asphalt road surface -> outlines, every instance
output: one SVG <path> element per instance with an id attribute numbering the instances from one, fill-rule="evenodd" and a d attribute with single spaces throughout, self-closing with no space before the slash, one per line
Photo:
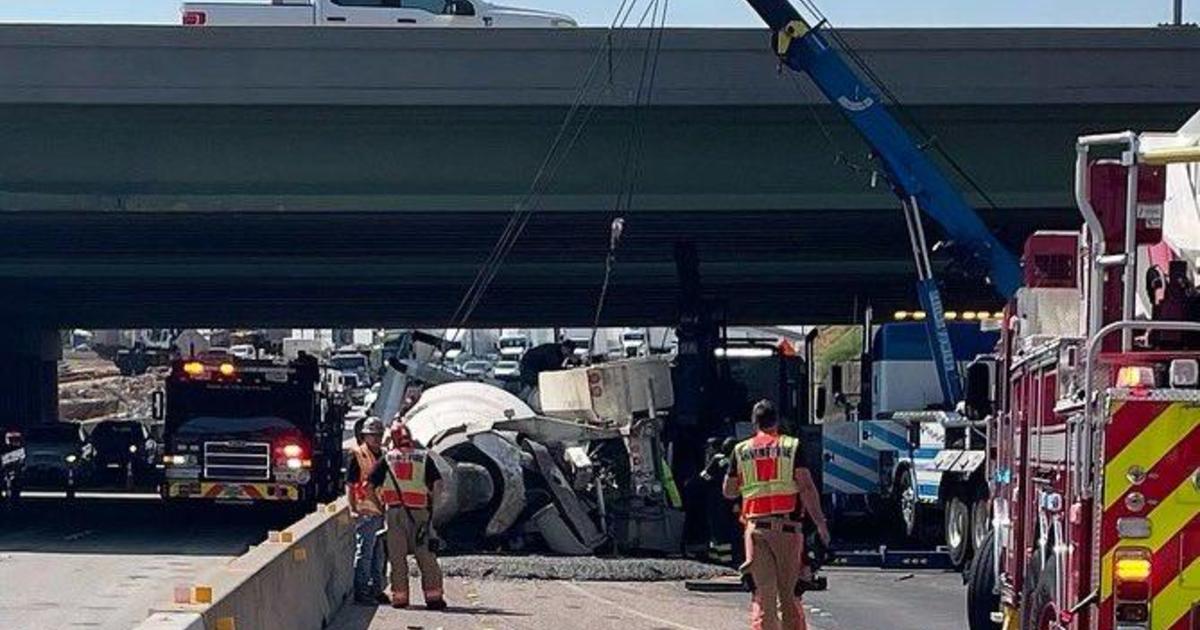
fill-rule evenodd
<path id="1" fill-rule="evenodd" d="M 747 593 L 694 593 L 675 582 L 643 583 L 471 580 L 449 579 L 447 587 L 451 609 L 437 614 L 420 609 L 420 596 L 415 597 L 416 607 L 407 610 L 347 605 L 334 620 L 330 630 L 554 630 L 566 628 L 586 628 L 590 630 L 744 630 L 749 627 Z M 807 595 L 806 606 L 811 630 L 961 630 L 965 627 L 964 588 L 959 574 L 936 572 L 920 573 L 841 569 L 828 571 L 831 591 Z M 414 582 L 413 593 L 419 593 L 419 586 Z"/>
<path id="2" fill-rule="evenodd" d="M 26 499 L 16 516 L 0 515 L 0 627 L 42 630 L 80 628 L 127 630 L 144 619 L 150 606 L 169 601 L 175 584 L 189 584 L 198 573 L 243 553 L 250 545 L 263 541 L 269 529 L 279 529 L 297 517 L 277 510 L 266 511 L 248 506 L 210 506 L 205 509 L 167 506 L 156 499 L 80 499 L 70 507 L 60 499 Z"/>

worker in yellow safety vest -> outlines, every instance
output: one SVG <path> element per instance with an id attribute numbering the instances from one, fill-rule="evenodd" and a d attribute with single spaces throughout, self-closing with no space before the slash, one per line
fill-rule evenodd
<path id="1" fill-rule="evenodd" d="M 355 528 L 354 580 L 354 598 L 357 603 L 369 605 L 380 603 L 389 603 L 390 599 L 383 593 L 384 585 L 385 554 L 383 541 L 384 519 L 384 508 L 378 496 L 368 482 L 368 478 L 383 455 L 382 446 L 384 427 L 379 418 L 370 417 L 363 420 L 357 433 L 358 443 L 350 449 L 351 456 L 347 463 L 346 489 Z"/>
<path id="2" fill-rule="evenodd" d="M 731 500 L 741 499 L 748 570 L 754 582 L 750 624 L 754 630 L 803 630 L 807 628 L 802 605 L 794 590 L 804 568 L 803 519 L 811 518 L 822 540 L 828 545 L 830 537 L 817 489 L 800 456 L 800 443 L 797 438 L 781 434 L 775 405 L 764 399 L 753 406 L 752 417 L 757 430 L 754 436 L 736 445 L 723 488 L 724 495 Z"/>
<path id="3" fill-rule="evenodd" d="M 386 511 L 388 561 L 391 569 L 391 604 L 395 609 L 409 606 L 409 582 L 407 556 L 412 553 L 420 570 L 421 583 L 427 609 L 442 610 L 446 608 L 442 573 L 435 555 L 430 546 L 432 522 L 431 508 L 433 496 L 439 490 L 441 478 L 427 451 L 416 444 L 401 419 L 397 417 L 392 425 L 390 449 L 377 464 L 369 479 L 371 486 L 377 489 Z"/>

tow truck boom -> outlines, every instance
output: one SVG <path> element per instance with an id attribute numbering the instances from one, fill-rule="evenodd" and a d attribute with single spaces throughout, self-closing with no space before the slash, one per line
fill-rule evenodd
<path id="1" fill-rule="evenodd" d="M 807 74 L 827 99 L 838 107 L 842 114 L 870 146 L 894 192 L 904 206 L 919 273 L 918 293 L 928 318 L 931 346 L 947 406 L 959 402 L 961 390 L 939 294 L 930 269 L 918 212 L 927 213 L 959 249 L 983 265 L 994 289 L 1005 299 L 1011 298 L 1023 282 L 1019 262 L 992 234 L 974 210 L 884 105 L 877 90 L 854 69 L 822 33 L 824 22 L 811 26 L 788 0 L 746 0 L 774 33 L 774 47 L 782 62 L 793 70 Z"/>

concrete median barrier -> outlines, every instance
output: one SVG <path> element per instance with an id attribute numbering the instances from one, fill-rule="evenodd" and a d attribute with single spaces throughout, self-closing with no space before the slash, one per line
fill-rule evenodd
<path id="1" fill-rule="evenodd" d="M 199 576 L 194 583 L 174 585 L 174 600 L 152 609 L 149 617 L 135 630 L 270 630 L 284 628 L 291 630 L 321 630 L 352 592 L 353 527 L 346 503 L 343 499 L 306 516 L 282 532 L 271 532 L 269 539 L 227 564 Z"/>

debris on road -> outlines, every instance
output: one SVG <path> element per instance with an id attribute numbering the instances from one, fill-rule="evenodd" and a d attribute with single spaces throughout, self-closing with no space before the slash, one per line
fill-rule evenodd
<path id="1" fill-rule="evenodd" d="M 564 580 L 622 582 L 661 582 L 706 579 L 733 575 L 727 567 L 680 559 L 620 558 L 528 556 L 463 555 L 440 558 L 443 570 L 447 576 L 476 579 L 525 580 Z"/>

